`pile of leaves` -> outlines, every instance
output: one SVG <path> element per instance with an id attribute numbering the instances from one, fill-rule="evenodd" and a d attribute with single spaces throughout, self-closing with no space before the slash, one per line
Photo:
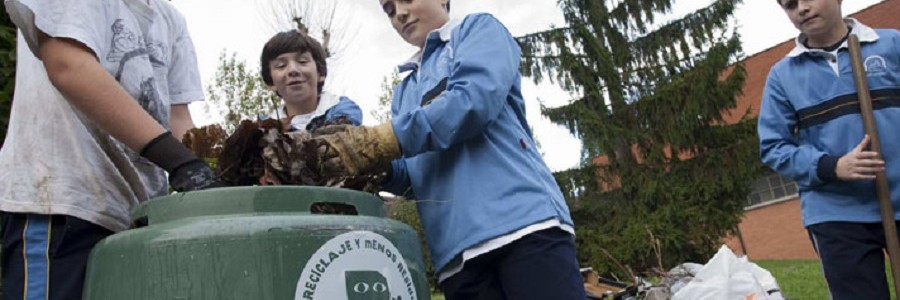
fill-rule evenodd
<path id="1" fill-rule="evenodd" d="M 381 182 L 386 177 L 386 172 L 353 176 L 330 176 L 322 172 L 322 162 L 317 154 L 317 149 L 323 145 L 316 139 L 320 134 L 315 131 L 285 131 L 282 123 L 275 119 L 257 120 L 242 120 L 234 133 L 226 137 L 225 132 L 219 125 L 212 125 L 191 129 L 184 137 L 183 142 L 197 155 L 216 167 L 221 178 L 227 185 L 236 186 L 266 185 L 271 184 L 339 187 L 375 193 L 379 190 Z M 350 124 L 347 118 L 337 118 L 321 125 L 324 126 Z"/>

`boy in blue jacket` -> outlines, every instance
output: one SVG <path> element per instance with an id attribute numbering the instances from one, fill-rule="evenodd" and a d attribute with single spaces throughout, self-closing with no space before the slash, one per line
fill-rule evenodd
<path id="1" fill-rule="evenodd" d="M 328 73 L 326 52 L 320 43 L 305 33 L 295 30 L 276 33 L 263 47 L 260 59 L 261 75 L 268 88 L 282 99 L 283 106 L 270 117 L 278 119 L 284 132 L 303 130 L 312 131 L 326 125 L 343 124 L 358 126 L 362 124 L 362 114 L 358 104 L 346 97 L 339 97 L 323 92 L 324 83 Z M 282 183 L 275 174 L 263 174 L 257 183 L 265 185 Z M 233 172 L 229 172 L 225 179 L 234 179 Z M 277 158 L 269 157 L 270 161 Z"/>
<path id="2" fill-rule="evenodd" d="M 821 259 L 824 273 L 833 299 L 889 299 L 884 269 L 885 238 L 873 181 L 876 172 L 884 170 L 888 179 L 895 208 L 900 207 L 900 149 L 900 140 L 888 133 L 900 123 L 900 32 L 894 29 L 872 29 L 853 19 L 843 19 L 840 8 L 841 0 L 777 0 L 792 22 L 801 32 L 792 51 L 771 69 L 764 91 L 758 124 L 762 161 L 777 172 L 796 181 L 799 185 L 803 222 L 809 232 L 812 243 Z M 864 133 L 846 39 L 852 33 L 859 37 L 869 85 L 875 109 L 875 118 L 881 134 L 883 160 L 876 159 L 876 153 L 867 150 L 871 138 Z M 885 163 L 895 167 L 885 169 Z M 900 217 L 900 213 L 895 212 L 895 219 Z"/>
<path id="3" fill-rule="evenodd" d="M 391 122 L 372 127 L 345 127 L 337 133 L 320 137 L 320 155 L 326 161 L 325 170 L 336 174 L 351 175 L 389 170 L 390 175 L 382 187 L 390 192 L 415 198 L 441 288 L 448 299 L 586 299 L 576 260 L 573 223 L 567 206 L 557 184 L 538 151 L 526 120 L 519 73 L 520 49 L 506 28 L 490 14 L 472 14 L 460 21 L 450 20 L 448 0 L 379 0 L 382 8 L 401 37 L 421 50 L 399 69 L 410 73 L 394 90 Z"/>
<path id="4" fill-rule="evenodd" d="M 279 114 L 286 131 L 303 130 L 311 131 L 339 118 L 343 118 L 352 125 L 360 125 L 362 121 L 362 114 L 358 105 L 347 97 L 338 97 L 322 91 L 327 73 L 326 54 L 321 44 L 307 34 L 294 30 L 277 33 L 265 44 L 260 59 L 262 77 L 267 86 L 283 100 L 283 106 Z"/>

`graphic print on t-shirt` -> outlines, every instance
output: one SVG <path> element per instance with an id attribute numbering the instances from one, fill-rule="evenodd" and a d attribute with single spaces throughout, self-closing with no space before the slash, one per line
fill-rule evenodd
<path id="1" fill-rule="evenodd" d="M 161 100 L 153 74 L 153 69 L 166 67 L 166 47 L 163 43 L 155 42 L 150 38 L 146 39 L 129 28 L 124 19 L 116 19 L 110 27 L 113 34 L 109 52 L 106 57 L 107 62 L 118 63 L 115 74 L 116 79 L 138 102 L 153 118 L 162 124 L 168 124 L 167 111 Z M 149 60 L 150 66 L 142 65 Z"/>

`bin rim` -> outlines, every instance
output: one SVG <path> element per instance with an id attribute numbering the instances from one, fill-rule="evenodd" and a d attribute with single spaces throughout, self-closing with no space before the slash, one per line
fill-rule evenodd
<path id="1" fill-rule="evenodd" d="M 133 227 L 139 227 L 182 219 L 195 217 L 240 214 L 294 213 L 301 214 L 311 214 L 311 206 L 320 203 L 333 203 L 353 206 L 359 216 L 384 217 L 383 201 L 375 195 L 354 190 L 313 186 L 253 186 L 249 187 L 226 187 L 172 194 L 152 199 L 137 206 L 132 213 Z"/>

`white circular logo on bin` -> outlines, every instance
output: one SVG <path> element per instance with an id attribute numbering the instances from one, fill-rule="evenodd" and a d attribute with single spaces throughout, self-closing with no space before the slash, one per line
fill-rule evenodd
<path id="1" fill-rule="evenodd" d="M 307 262 L 299 279 L 295 293 L 295 300 L 318 299 L 345 299 L 350 300 L 361 299 L 416 300 L 415 287 L 409 270 L 399 250 L 386 238 L 376 233 L 368 231 L 352 231 L 334 237 L 319 248 Z"/>

